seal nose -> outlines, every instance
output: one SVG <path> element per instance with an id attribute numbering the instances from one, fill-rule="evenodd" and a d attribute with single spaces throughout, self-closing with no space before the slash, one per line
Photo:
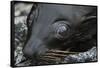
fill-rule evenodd
<path id="1" fill-rule="evenodd" d="M 30 48 L 24 47 L 23 52 L 24 56 L 30 58 L 33 56 L 34 52 L 32 49 L 33 48 Z"/>
<path id="2" fill-rule="evenodd" d="M 37 39 L 33 40 L 29 40 L 25 47 L 23 48 L 23 52 L 25 56 L 29 58 L 33 58 L 35 55 L 35 57 L 44 53 L 45 53 L 46 49 L 47 48 L 43 45 L 41 40 Z"/>

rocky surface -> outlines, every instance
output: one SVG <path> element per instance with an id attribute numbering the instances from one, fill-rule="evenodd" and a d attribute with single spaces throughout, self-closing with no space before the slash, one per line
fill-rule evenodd
<path id="1" fill-rule="evenodd" d="M 15 29 L 15 47 L 14 56 L 15 60 L 14 58 L 15 64 L 15 65 L 19 64 L 21 61 L 25 60 L 25 56 L 24 58 L 22 50 L 25 40 L 26 40 L 27 31 L 27 27 L 26 22 L 27 16 L 29 13 L 32 6 L 32 4 L 28 4 L 24 3 L 26 4 L 22 3 L 17 3 L 19 4 L 15 4 L 15 13 L 14 13 L 15 15 L 14 19 Z"/>
<path id="2" fill-rule="evenodd" d="M 98 48 L 94 47 L 93 48 L 86 52 L 81 53 L 73 55 L 69 55 L 65 57 L 64 62 L 67 63 L 75 63 L 84 62 L 88 62 L 97 61 L 97 49 Z"/>

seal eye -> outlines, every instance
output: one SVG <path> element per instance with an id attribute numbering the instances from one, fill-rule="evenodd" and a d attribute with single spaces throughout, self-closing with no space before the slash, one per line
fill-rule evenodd
<path id="1" fill-rule="evenodd" d="M 53 28 L 55 33 L 55 37 L 59 39 L 64 39 L 68 32 L 69 30 L 70 32 L 70 27 L 68 22 L 66 21 L 57 21 L 59 22 L 55 22 L 53 25 Z"/>
<path id="2" fill-rule="evenodd" d="M 57 30 L 57 34 L 58 34 L 63 36 L 68 30 L 68 28 L 64 25 L 60 25 Z"/>

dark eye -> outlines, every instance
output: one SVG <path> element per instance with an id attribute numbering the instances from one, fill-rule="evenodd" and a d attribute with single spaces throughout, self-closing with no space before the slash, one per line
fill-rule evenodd
<path id="1" fill-rule="evenodd" d="M 70 30 L 70 27 L 69 22 L 65 21 L 58 21 L 53 24 L 53 28 L 55 33 L 55 37 L 59 39 L 64 39 L 66 35 L 67 35 Z"/>

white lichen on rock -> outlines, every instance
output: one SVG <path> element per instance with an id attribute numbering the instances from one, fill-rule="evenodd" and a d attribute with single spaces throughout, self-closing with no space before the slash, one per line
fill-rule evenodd
<path id="1" fill-rule="evenodd" d="M 15 18 L 14 16 L 15 31 L 15 46 L 14 57 L 15 65 L 18 66 L 21 61 L 25 60 L 25 56 L 24 58 L 22 50 L 23 49 L 24 43 L 26 39 L 27 31 L 27 29 L 26 20 L 29 13 L 33 4 L 19 3 L 17 4 L 15 4 L 15 10 L 14 14 Z"/>
<path id="2" fill-rule="evenodd" d="M 98 48 L 94 47 L 93 48 L 85 52 L 79 53 L 80 54 L 70 55 L 66 56 L 64 60 L 64 63 L 71 63 L 84 62 L 88 62 L 97 61 L 97 49 Z"/>

